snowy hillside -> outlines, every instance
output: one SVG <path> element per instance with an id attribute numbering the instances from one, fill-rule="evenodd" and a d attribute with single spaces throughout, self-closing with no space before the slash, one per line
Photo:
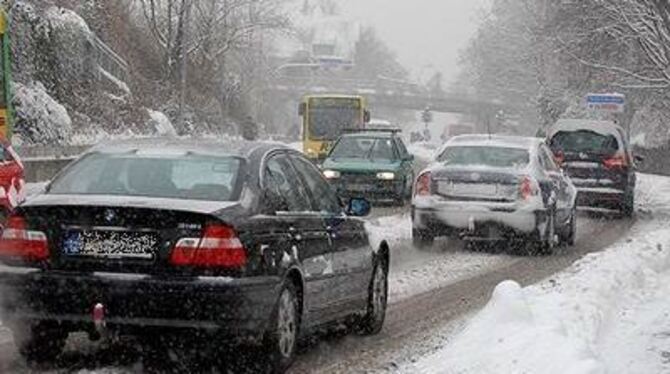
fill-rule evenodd
<path id="1" fill-rule="evenodd" d="M 12 35 L 14 94 L 13 104 L 16 112 L 15 131 L 17 144 L 72 144 L 87 143 L 111 137 L 146 134 L 169 133 L 175 130 L 165 115 L 145 109 L 136 101 L 127 83 L 121 79 L 125 78 L 124 70 L 114 69 L 125 63 L 95 35 L 85 20 L 74 11 L 35 1 L 22 0 L 14 2 L 10 9 Z"/>

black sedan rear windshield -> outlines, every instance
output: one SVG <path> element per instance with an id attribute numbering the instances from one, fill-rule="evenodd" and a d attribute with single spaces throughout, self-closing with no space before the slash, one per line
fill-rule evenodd
<path id="1" fill-rule="evenodd" d="M 235 157 L 218 157 L 187 154 L 173 155 L 153 155 L 137 153 L 125 154 L 116 154 L 94 153 L 80 160 L 54 181 L 49 188 L 49 193 L 58 194 L 83 194 L 133 196 L 215 201 L 236 201 L 240 193 L 239 188 L 243 165 L 243 160 Z"/>
<path id="2" fill-rule="evenodd" d="M 560 151 L 567 153 L 583 153 L 605 155 L 610 155 L 616 153 L 619 148 L 619 144 L 617 138 L 613 135 L 606 135 L 587 130 L 582 130 L 571 132 L 559 132 L 551 139 L 550 144 L 551 149 L 555 152 Z"/>
<path id="3" fill-rule="evenodd" d="M 522 168 L 529 164 L 529 152 L 525 149 L 507 147 L 485 146 L 454 146 L 452 147 L 447 147 L 442 154 L 438 157 L 438 161 L 446 165 L 453 166 L 484 166 L 502 168 Z"/>

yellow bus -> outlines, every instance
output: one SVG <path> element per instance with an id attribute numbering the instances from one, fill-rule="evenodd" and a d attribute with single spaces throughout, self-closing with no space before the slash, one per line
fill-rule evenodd
<path id="1" fill-rule="evenodd" d="M 10 139 L 12 134 L 13 124 L 13 112 L 11 104 L 11 57 L 9 31 L 9 20 L 6 12 L 0 6 L 0 50 L 2 55 L 0 59 L 0 134 L 6 139 Z"/>
<path id="2" fill-rule="evenodd" d="M 370 113 L 367 109 L 365 97 L 353 95 L 306 95 L 300 104 L 299 113 L 302 118 L 302 134 L 303 150 L 307 157 L 314 160 L 321 160 L 325 158 L 333 142 L 348 129 L 363 128 L 370 119 Z"/>

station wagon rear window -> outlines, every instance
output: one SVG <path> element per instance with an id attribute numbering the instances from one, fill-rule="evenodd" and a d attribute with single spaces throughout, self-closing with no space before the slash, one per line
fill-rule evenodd
<path id="1" fill-rule="evenodd" d="M 442 154 L 438 157 L 438 161 L 446 165 L 453 166 L 485 166 L 503 168 L 522 168 L 529 164 L 529 152 L 525 149 L 506 147 L 484 146 L 455 146 L 453 147 L 447 147 Z"/>
<path id="2" fill-rule="evenodd" d="M 82 159 L 55 180 L 50 186 L 49 193 L 56 194 L 72 194 L 138 196 L 213 201 L 236 201 L 240 193 L 240 182 L 243 166 L 243 160 L 235 157 L 218 157 L 187 154 L 181 155 L 167 155 L 117 154 L 94 153 Z"/>
<path id="3" fill-rule="evenodd" d="M 559 132 L 551 139 L 550 144 L 551 149 L 555 152 L 560 151 L 568 153 L 583 153 L 609 155 L 616 153 L 619 148 L 619 144 L 617 138 L 613 135 L 607 135 L 588 130 L 580 130 L 571 132 L 563 131 Z"/>

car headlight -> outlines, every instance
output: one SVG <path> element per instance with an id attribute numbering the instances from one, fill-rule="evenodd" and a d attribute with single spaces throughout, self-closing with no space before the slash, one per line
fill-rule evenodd
<path id="1" fill-rule="evenodd" d="M 323 173 L 324 177 L 328 179 L 335 179 L 340 178 L 341 174 L 339 171 L 329 170 L 324 170 Z"/>
<path id="2" fill-rule="evenodd" d="M 395 178 L 395 173 L 391 172 L 379 172 L 381 173 L 377 173 L 377 179 L 384 180 L 394 180 Z"/>

